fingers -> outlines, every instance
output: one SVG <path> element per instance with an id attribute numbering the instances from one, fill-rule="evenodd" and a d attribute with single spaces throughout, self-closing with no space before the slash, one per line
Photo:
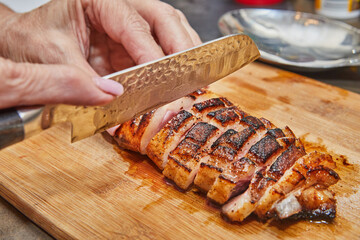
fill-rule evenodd
<path id="1" fill-rule="evenodd" d="M 159 42 L 162 48 L 166 54 L 169 54 L 184 50 L 192 47 L 195 45 L 201 44 L 201 41 L 199 37 L 189 24 L 185 17 L 183 13 L 167 4 L 159 1 L 150 1 L 152 0 L 144 1 L 136 0 L 131 2 L 139 12 L 144 19 L 149 23 Z"/>
<path id="2" fill-rule="evenodd" d="M 107 103 L 113 100 L 115 95 L 122 95 L 123 89 L 120 84 L 110 80 L 95 77 L 76 67 L 68 65 L 51 65 L 23 63 L 15 63 L 11 61 L 0 58 L 0 74 L 2 78 L 0 82 L 0 108 L 6 108 L 14 106 L 26 105 L 51 104 L 61 103 L 79 105 L 99 105 Z"/>
<path id="3" fill-rule="evenodd" d="M 85 6 L 85 11 L 92 25 L 96 27 L 99 31 L 103 30 L 107 35 L 117 43 L 121 43 L 134 61 L 138 64 L 157 59 L 164 56 L 162 50 L 151 35 L 150 26 L 128 2 L 124 0 L 120 3 L 115 0 L 105 0 L 101 1 L 89 1 Z"/>
<path id="4" fill-rule="evenodd" d="M 85 12 L 89 19 L 91 24 L 99 31 L 103 31 L 114 41 L 122 46 L 126 51 L 120 50 L 118 55 L 112 54 L 113 58 L 124 57 L 125 52 L 129 55 L 137 65 L 138 64 L 157 59 L 164 56 L 164 54 L 170 54 L 190 48 L 201 43 L 199 36 L 191 27 L 183 14 L 169 5 L 160 1 L 150 0 L 145 1 L 139 0 L 125 1 L 107 0 L 99 1 L 83 0 Z M 121 68 L 133 64 L 130 62 L 120 62 L 110 59 L 114 68 Z M 160 45 L 160 47 L 154 39 L 152 32 Z"/>
<path id="5" fill-rule="evenodd" d="M 198 45 L 202 44 L 202 42 L 199 36 L 195 30 L 191 27 L 188 21 L 185 16 L 180 10 L 176 10 L 178 15 L 179 15 L 181 22 L 187 31 L 191 38 L 193 43 L 195 46 Z"/>

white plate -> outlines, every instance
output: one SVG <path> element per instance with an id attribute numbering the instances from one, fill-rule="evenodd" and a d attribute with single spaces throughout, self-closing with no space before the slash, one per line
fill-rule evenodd
<path id="1" fill-rule="evenodd" d="M 297 70 L 316 71 L 347 66 L 360 66 L 360 30 L 342 22 L 329 19 L 325 17 L 313 14 L 283 10 L 261 9 L 239 9 L 224 14 L 219 20 L 219 28 L 223 35 L 242 32 L 250 36 L 258 46 L 261 54 L 261 60 L 275 64 L 283 65 Z"/>

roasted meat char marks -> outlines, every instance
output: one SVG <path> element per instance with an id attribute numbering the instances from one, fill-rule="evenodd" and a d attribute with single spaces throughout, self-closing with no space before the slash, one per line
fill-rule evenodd
<path id="1" fill-rule="evenodd" d="M 298 139 L 293 146 L 285 152 L 265 171 L 259 171 L 253 179 L 247 191 L 241 195 L 233 199 L 223 207 L 222 212 L 230 219 L 234 221 L 241 221 L 249 215 L 253 210 L 261 218 L 266 218 L 276 216 L 279 218 L 286 218 L 299 213 L 298 217 L 303 216 L 309 216 L 312 214 L 319 217 L 322 214 L 327 218 L 334 216 L 335 208 L 334 200 L 330 193 L 326 188 L 338 181 L 339 177 L 332 169 L 335 168 L 335 164 L 332 160 L 330 155 L 325 154 L 321 154 L 314 152 L 306 155 L 302 145 Z M 323 190 L 315 190 L 311 192 L 313 197 L 318 197 L 319 201 L 313 201 L 313 205 L 303 205 L 299 199 L 304 199 L 309 196 L 310 192 L 303 191 L 312 186 Z M 327 198 L 320 198 L 323 194 L 327 194 Z M 279 168 L 280 164 L 285 167 Z M 325 202 L 320 204 L 321 199 Z M 284 163 L 290 167 L 286 168 Z"/>
<path id="2" fill-rule="evenodd" d="M 226 126 L 234 124 L 237 118 L 239 120 L 246 114 L 236 108 L 228 107 L 232 105 L 229 101 L 225 101 L 221 98 L 214 98 L 194 105 L 192 109 L 193 114 L 198 117 L 199 121 L 190 129 L 188 133 L 175 149 L 171 153 L 168 158 L 168 162 L 163 173 L 166 177 L 174 181 L 179 188 L 187 189 L 193 181 L 204 158 L 207 154 L 213 142 L 226 130 Z M 184 153 L 193 151 L 196 150 L 193 155 L 184 155 Z M 186 148 L 190 148 L 187 151 Z"/>
<path id="3" fill-rule="evenodd" d="M 263 133 L 256 136 L 246 150 L 239 154 L 236 160 L 224 166 L 222 173 L 216 178 L 207 195 L 209 199 L 219 204 L 223 204 L 231 198 L 243 192 L 248 186 L 256 170 L 258 170 L 272 163 L 295 139 L 293 133 L 286 128 L 285 131 L 278 128 L 274 128 L 263 132 Z M 288 134 L 286 137 L 285 132 Z"/>
<path id="4" fill-rule="evenodd" d="M 176 148 L 176 147 L 182 140 L 188 131 L 197 123 L 201 121 L 206 118 L 206 114 L 211 111 L 226 107 L 229 107 L 219 98 L 211 98 L 204 101 L 199 102 L 194 104 L 191 109 L 185 109 L 181 111 L 166 124 L 152 139 L 148 145 L 146 150 L 147 154 L 155 163 L 162 171 L 166 165 L 168 161 L 168 156 L 170 152 Z M 205 96 L 201 95 L 202 96 L 196 96 L 196 101 L 200 100 Z"/>
<path id="5" fill-rule="evenodd" d="M 210 94 L 208 93 L 210 92 L 204 89 L 199 89 L 195 91 L 194 92 L 189 94 L 188 96 L 194 100 L 198 99 L 200 95 L 201 96 L 202 96 L 206 94 Z"/>
<path id="6" fill-rule="evenodd" d="M 308 154 L 299 159 L 279 180 L 272 188 L 268 189 L 262 200 L 262 204 L 256 210 L 257 215 L 261 217 L 270 216 L 274 215 L 282 219 L 292 216 L 299 218 L 318 218 L 327 219 L 335 217 L 336 209 L 335 201 L 333 193 L 326 188 L 336 183 L 340 178 L 334 170 L 337 166 L 330 155 L 321 153 L 315 151 Z"/>
<path id="7" fill-rule="evenodd" d="M 196 118 L 190 113 L 184 110 L 182 110 L 174 117 L 161 129 L 159 133 L 156 134 L 150 142 L 147 147 L 147 154 L 150 159 L 162 170 L 163 170 L 167 162 L 169 152 L 175 147 L 179 140 L 195 122 Z"/>
<path id="8" fill-rule="evenodd" d="M 225 107 L 225 104 L 230 102 L 227 101 L 227 102 L 222 101 L 223 98 L 214 98 L 198 103 L 194 104 L 193 106 L 193 110 L 196 112 L 203 113 L 201 112 L 207 111 L 211 111 L 212 109 L 216 109 L 219 107 Z M 232 105 L 231 102 L 230 104 Z"/>
<path id="9" fill-rule="evenodd" d="M 208 154 L 206 158 L 200 165 L 200 169 L 195 179 L 195 185 L 205 192 L 209 191 L 215 180 L 223 171 L 224 167 L 231 163 L 235 160 L 237 155 L 241 152 L 240 150 L 249 140 L 256 132 L 254 128 L 250 126 L 250 127 L 244 129 L 240 132 L 230 129 L 221 135 L 212 145 Z"/>
<path id="10" fill-rule="evenodd" d="M 206 90 L 198 90 L 186 96 L 143 115 L 135 118 L 120 125 L 116 131 L 114 138 L 118 143 L 120 147 L 139 152 L 142 154 L 147 154 L 146 149 L 147 146 L 151 140 L 164 126 L 169 120 L 182 110 L 190 110 L 194 103 L 203 101 L 209 98 L 215 97 L 216 95 Z"/>
<path id="11" fill-rule="evenodd" d="M 114 138 L 120 146 L 130 150 L 139 152 L 141 151 L 140 149 L 141 139 L 154 114 L 155 110 L 152 111 L 144 114 L 120 125 L 118 129 L 115 132 L 115 138 Z"/>
<path id="12" fill-rule="evenodd" d="M 172 180 L 182 189 L 187 189 L 192 182 L 194 177 L 197 172 L 197 166 L 200 161 L 200 153 L 203 148 L 207 145 L 208 141 L 215 136 L 218 129 L 216 127 L 204 122 L 199 122 L 187 133 L 185 137 L 174 150 L 170 153 L 168 158 L 168 162 L 163 172 L 164 176 Z"/>
<path id="13" fill-rule="evenodd" d="M 223 168 L 226 167 L 236 159 L 245 155 L 251 145 L 261 138 L 265 132 L 265 126 L 258 118 L 251 116 L 247 116 L 247 114 L 235 107 L 235 111 L 243 118 L 227 117 L 233 114 L 228 114 L 224 117 L 225 111 L 218 111 L 218 115 L 214 112 L 207 114 L 218 120 L 221 125 L 230 128 L 219 137 L 213 144 L 204 158 L 200 166 L 200 169 L 196 177 L 194 182 L 197 187 L 206 192 L 209 191 L 215 180 L 223 171 Z M 227 121 L 222 121 L 227 118 Z"/>
<path id="14" fill-rule="evenodd" d="M 273 218 L 289 218 L 328 219 L 334 217 L 336 212 L 336 203 L 333 193 L 326 188 L 340 180 L 338 176 L 333 170 L 336 166 L 328 154 L 312 153 L 305 155 L 301 142 L 297 140 L 289 128 L 279 129 L 266 119 L 249 116 L 224 98 L 220 98 L 213 94 L 202 90 L 198 90 L 177 103 L 173 109 L 180 109 L 165 125 L 159 124 L 159 116 L 163 116 L 164 110 L 152 112 L 139 117 L 125 123 L 117 130 L 119 145 L 138 152 L 146 142 L 142 137 L 146 131 L 150 135 L 158 130 L 145 130 L 151 126 L 156 126 L 160 131 L 154 135 L 146 149 L 147 154 L 163 172 L 165 176 L 172 180 L 182 189 L 187 189 L 194 180 L 195 185 L 206 192 L 209 199 L 221 204 L 226 203 L 222 208 L 222 213 L 233 221 L 241 221 L 253 211 L 262 219 Z"/>
<path id="15" fill-rule="evenodd" d="M 254 211 L 260 198 L 262 197 L 267 188 L 268 188 L 277 182 L 288 168 L 290 168 L 294 163 L 294 162 L 305 154 L 305 151 L 300 141 L 296 140 L 295 142 L 290 145 L 287 149 L 280 154 L 272 164 L 267 167 L 263 167 L 257 170 L 254 175 L 247 190 L 241 195 L 233 199 L 223 207 L 223 213 L 227 215 L 231 220 L 240 221 L 244 219 Z"/>

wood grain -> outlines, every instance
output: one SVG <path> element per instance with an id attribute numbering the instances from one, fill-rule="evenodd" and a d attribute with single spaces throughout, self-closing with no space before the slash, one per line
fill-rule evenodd
<path id="1" fill-rule="evenodd" d="M 255 217 L 251 217 L 241 224 L 231 224 L 222 219 L 218 210 L 206 203 L 205 198 L 194 189 L 184 193 L 177 190 L 166 182 L 156 167 L 144 156 L 117 148 L 100 134 L 70 145 L 70 127 L 66 124 L 57 126 L 23 142 L 0 151 L 0 194 L 23 213 L 56 238 L 61 239 L 220 239 L 229 238 L 262 239 L 338 239 L 342 238 L 355 239 L 360 237 L 359 165 L 360 157 L 360 95 L 334 87 L 294 74 L 257 63 L 253 63 L 212 85 L 211 90 L 230 99 L 244 110 L 256 116 L 263 116 L 280 127 L 287 125 L 302 139 L 308 150 L 318 150 L 328 152 L 333 155 L 338 167 L 337 171 L 342 179 L 337 185 L 333 186 L 338 204 L 337 218 L 331 223 L 311 222 L 307 221 L 259 222 Z"/>

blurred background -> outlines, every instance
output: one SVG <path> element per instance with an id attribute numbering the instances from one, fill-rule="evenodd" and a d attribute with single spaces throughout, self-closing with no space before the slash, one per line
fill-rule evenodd
<path id="1" fill-rule="evenodd" d="M 225 13 L 234 9 L 249 8 L 264 8 L 289 10 L 312 13 L 316 13 L 315 5 L 316 1 L 314 0 L 231 0 L 165 0 L 163 1 L 182 11 L 188 19 L 190 24 L 198 33 L 203 41 L 208 41 L 222 36 L 218 28 L 217 23 L 220 17 Z M 346 67 L 320 72 L 312 72 L 292 71 L 302 75 L 333 85 L 355 92 L 360 93 L 360 67 Z M 353 17 L 346 19 L 335 19 L 341 21 L 342 21 L 355 27 L 360 28 L 360 17 Z M 253 4 L 256 2 L 279 2 L 274 4 Z M 252 4 L 243 4 L 238 2 L 252 2 Z M 335 2 L 348 2 L 340 0 L 333 0 Z M 359 4 L 359 1 L 356 0 L 352 2 Z"/>

